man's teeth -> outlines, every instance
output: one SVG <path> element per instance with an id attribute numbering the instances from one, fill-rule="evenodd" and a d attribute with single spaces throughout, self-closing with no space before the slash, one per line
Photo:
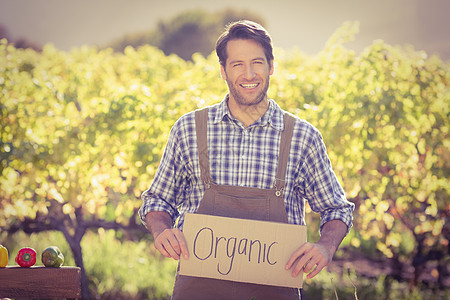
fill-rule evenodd
<path id="1" fill-rule="evenodd" d="M 240 85 L 244 88 L 248 88 L 249 89 L 257 87 L 259 85 L 256 83 L 254 84 L 242 84 Z"/>

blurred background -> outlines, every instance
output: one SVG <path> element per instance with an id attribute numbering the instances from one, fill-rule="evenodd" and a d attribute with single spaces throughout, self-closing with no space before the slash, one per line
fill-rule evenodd
<path id="1" fill-rule="evenodd" d="M 156 1 L 135 0 L 131 1 L 109 0 L 99 0 L 93 1 L 21 0 L 13 1 L 1 0 L 0 5 L 0 37 L 7 37 L 9 41 L 40 47 L 51 42 L 57 49 L 66 50 L 84 45 L 105 47 L 127 36 L 145 35 L 158 29 L 158 24 L 172 20 L 185 11 L 200 10 L 210 13 L 228 9 L 249 13 L 262 19 L 274 40 L 276 46 L 286 49 L 296 47 L 308 54 L 315 54 L 323 48 L 329 36 L 345 21 L 360 21 L 360 31 L 353 41 L 346 46 L 359 51 L 376 40 L 381 39 L 390 44 L 397 45 L 412 44 L 416 50 L 424 50 L 431 54 L 438 54 L 444 59 L 450 59 L 450 19 L 447 15 L 450 10 L 450 2 L 446 0 L 388 0 L 370 1 L 348 0 L 335 1 L 329 0 L 312 1 L 302 0 L 259 1 L 243 0 L 217 1 L 196 0 L 188 1 L 178 0 Z"/>
<path id="2" fill-rule="evenodd" d="M 450 0 L 397 0 L 239 1 L 191 0 L 139 1 L 99 0 L 94 1 L 24 0 L 0 0 L 0 241 L 10 252 L 9 265 L 14 265 L 14 256 L 21 247 L 32 247 L 39 251 L 56 244 L 66 256 L 65 265 L 81 266 L 83 299 L 169 299 L 172 288 L 177 262 L 165 259 L 154 250 L 151 237 L 139 220 L 140 195 L 152 182 L 172 124 L 184 113 L 220 101 L 228 90 L 220 77 L 217 58 L 213 52 L 216 39 L 228 22 L 240 19 L 250 19 L 265 25 L 274 39 L 276 63 L 268 94 L 283 108 L 311 122 L 323 134 L 334 170 L 345 189 L 348 199 L 356 204 L 353 228 L 344 240 L 331 265 L 313 280 L 304 280 L 307 299 L 448 299 L 450 284 L 450 138 L 450 29 Z M 317 241 L 319 217 L 307 207 L 308 240 Z"/>

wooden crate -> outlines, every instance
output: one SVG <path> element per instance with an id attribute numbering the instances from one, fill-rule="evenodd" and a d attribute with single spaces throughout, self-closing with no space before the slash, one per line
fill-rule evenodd
<path id="1" fill-rule="evenodd" d="M 80 268 L 76 267 L 62 267 L 58 268 L 38 267 L 24 268 L 16 266 L 8 266 L 5 268 L 0 268 L 0 298 L 30 299 L 37 298 L 77 299 L 81 297 L 81 285 L 80 276 L 81 278 Z"/>

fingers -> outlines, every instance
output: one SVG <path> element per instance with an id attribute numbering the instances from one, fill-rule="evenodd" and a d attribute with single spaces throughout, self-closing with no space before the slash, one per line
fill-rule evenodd
<path id="1" fill-rule="evenodd" d="M 317 244 L 305 243 L 292 254 L 286 265 L 286 270 L 292 269 L 292 276 L 295 277 L 302 271 L 305 273 L 309 273 L 307 276 L 308 279 L 315 277 L 329 262 L 327 253 L 323 253 L 327 251 L 327 250 Z"/>
<path id="2" fill-rule="evenodd" d="M 303 245 L 294 252 L 291 256 L 286 264 L 285 269 L 287 270 L 291 269 L 294 264 L 299 258 L 303 257 L 303 256 L 306 251 L 306 247 L 307 243 L 306 243 Z M 293 271 L 293 275 L 294 277 L 295 276 L 299 273 L 294 270 Z M 294 275 L 294 272 L 297 273 Z"/>
<path id="3" fill-rule="evenodd" d="M 187 246 L 186 241 L 184 237 L 184 235 L 181 230 L 177 229 L 174 229 L 177 239 L 180 251 L 180 254 L 186 259 L 190 258 L 189 257 L 188 249 Z"/>
<path id="4" fill-rule="evenodd" d="M 167 229 L 157 236 L 157 237 L 154 242 L 154 245 L 155 247 L 163 256 L 168 257 L 172 257 L 172 255 L 169 250 L 169 248 L 173 248 L 170 245 L 170 243 L 167 231 Z M 175 253 L 175 257 L 176 255 L 175 251 L 174 249 L 172 253 Z"/>
<path id="5" fill-rule="evenodd" d="M 326 266 L 326 264 L 322 262 L 321 262 L 319 263 L 318 263 L 315 269 L 307 275 L 308 280 L 309 279 L 313 278 L 318 274 L 319 274 L 322 269 Z M 307 273 L 306 270 L 305 272 Z"/>
<path id="6" fill-rule="evenodd" d="M 179 259 L 181 254 L 186 259 L 188 259 L 188 251 L 184 236 L 182 232 L 178 229 L 166 229 L 155 239 L 154 244 L 155 247 L 163 256 L 177 260 Z"/>
<path id="7" fill-rule="evenodd" d="M 287 264 L 286 263 L 286 268 L 287 270 L 292 268 L 293 266 L 292 272 L 292 276 L 295 277 L 302 271 L 305 266 L 305 264 L 309 262 L 312 258 L 312 254 L 311 250 L 312 248 L 311 244 L 307 243 L 305 243 L 292 254 Z"/>

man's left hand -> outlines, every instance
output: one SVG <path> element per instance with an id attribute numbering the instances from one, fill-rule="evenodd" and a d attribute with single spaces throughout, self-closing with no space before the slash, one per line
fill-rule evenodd
<path id="1" fill-rule="evenodd" d="M 322 228 L 321 237 L 317 243 L 306 243 L 299 247 L 291 256 L 286 265 L 286 271 L 292 268 L 292 276 L 295 277 L 303 270 L 304 273 L 309 273 L 306 278 L 310 279 L 314 277 L 326 266 L 331 262 L 336 251 L 346 234 L 347 230 L 347 225 L 339 220 L 331 220 L 324 224 Z"/>
<path id="2" fill-rule="evenodd" d="M 291 269 L 293 266 L 292 272 L 292 276 L 295 277 L 303 270 L 304 273 L 309 273 L 307 276 L 308 279 L 315 277 L 320 271 L 332 261 L 333 253 L 324 246 L 318 243 L 305 243 L 294 252 L 291 256 L 286 265 L 286 270 Z"/>

